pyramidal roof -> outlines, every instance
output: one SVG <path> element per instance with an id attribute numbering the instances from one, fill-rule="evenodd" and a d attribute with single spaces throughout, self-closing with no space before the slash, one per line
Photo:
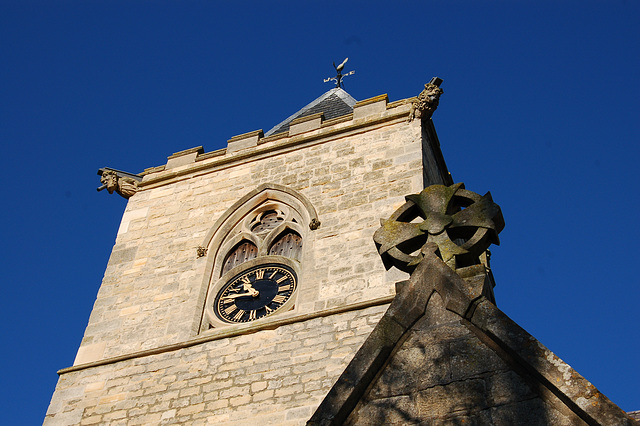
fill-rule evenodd
<path id="1" fill-rule="evenodd" d="M 290 123 L 295 119 L 311 115 L 322 112 L 326 120 L 342 116 L 353 112 L 353 108 L 357 101 L 349 94 L 341 88 L 338 87 L 328 91 L 265 133 L 265 136 L 272 135 L 288 131 Z"/>

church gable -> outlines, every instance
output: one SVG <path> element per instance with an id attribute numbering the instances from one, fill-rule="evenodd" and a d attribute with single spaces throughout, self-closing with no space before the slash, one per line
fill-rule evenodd
<path id="1" fill-rule="evenodd" d="M 447 187 L 435 185 L 407 198 L 407 203 L 395 212 L 373 236 L 386 263 L 411 272 L 411 279 L 397 284 L 397 294 L 387 311 L 309 421 L 308 425 L 438 424 L 442 423 L 509 425 L 524 424 L 547 425 L 632 425 L 633 420 L 575 371 L 498 309 L 493 302 L 488 265 L 479 256 L 489 247 L 489 239 L 483 240 L 482 235 L 495 234 L 491 239 L 495 242 L 504 225 L 499 207 L 492 202 L 489 193 L 483 197 L 465 190 L 461 183 Z M 457 232 L 448 232 L 461 224 L 468 230 L 466 239 Z M 461 190 L 464 197 L 455 197 Z"/>

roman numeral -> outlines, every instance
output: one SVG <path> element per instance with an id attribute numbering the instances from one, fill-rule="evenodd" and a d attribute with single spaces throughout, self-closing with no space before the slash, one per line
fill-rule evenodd
<path id="1" fill-rule="evenodd" d="M 276 280 L 277 283 L 280 283 L 288 279 L 288 278 L 286 275 Z"/>
<path id="2" fill-rule="evenodd" d="M 272 310 L 269 306 L 265 306 L 266 314 L 268 314 L 272 312 L 273 312 L 273 308 Z"/>
<path id="3" fill-rule="evenodd" d="M 256 279 L 263 279 L 264 275 L 264 270 L 260 269 L 262 270 L 257 270 L 256 273 Z"/>
<path id="4" fill-rule="evenodd" d="M 284 285 L 283 285 L 279 287 L 278 291 L 286 291 L 291 289 L 291 284 L 289 283 Z"/>
<path id="5" fill-rule="evenodd" d="M 231 304 L 231 305 L 227 307 L 224 310 L 224 312 L 226 315 L 230 315 L 236 308 L 235 304 Z"/>
<path id="6" fill-rule="evenodd" d="M 233 318 L 234 321 L 239 321 L 245 313 L 245 311 L 240 309 Z"/>
<path id="7" fill-rule="evenodd" d="M 273 272 L 269 277 L 269 279 L 273 279 L 273 278 L 277 273 L 278 271 L 277 270 Z"/>
<path id="8" fill-rule="evenodd" d="M 246 276 L 243 276 L 241 279 L 242 282 L 246 284 L 251 284 L 251 283 L 250 279 Z"/>
<path id="9" fill-rule="evenodd" d="M 255 316 L 257 315 L 257 311 L 255 310 L 253 310 L 249 312 L 249 320 L 254 320 L 258 317 Z"/>
<path id="10" fill-rule="evenodd" d="M 281 304 L 286 300 L 286 296 L 281 295 L 277 295 L 273 298 L 273 302 L 279 303 Z"/>

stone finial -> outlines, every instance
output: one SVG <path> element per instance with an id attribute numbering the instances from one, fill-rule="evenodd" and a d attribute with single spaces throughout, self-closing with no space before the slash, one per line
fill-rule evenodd
<path id="1" fill-rule="evenodd" d="M 418 96 L 416 101 L 412 105 L 408 120 L 411 121 L 415 118 L 422 119 L 429 119 L 433 113 L 437 108 L 439 104 L 439 97 L 444 91 L 439 87 L 443 80 L 437 77 L 433 77 L 429 83 L 425 84 L 424 89 Z"/>
<path id="2" fill-rule="evenodd" d="M 128 199 L 138 191 L 138 183 L 142 178 L 137 175 L 125 172 L 118 171 L 114 169 L 102 168 L 97 173 L 101 176 L 100 180 L 103 185 L 96 189 L 99 191 L 106 189 L 111 195 L 114 191 L 126 199 Z"/>
<path id="3" fill-rule="evenodd" d="M 407 202 L 393 213 L 389 219 L 381 221 L 382 226 L 374 234 L 374 240 L 386 268 L 394 266 L 410 274 L 424 257 L 424 250 L 428 243 L 434 243 L 438 248 L 438 255 L 447 265 L 454 269 L 478 263 L 478 257 L 485 252 L 491 243 L 499 244 L 498 234 L 504 227 L 504 220 L 499 206 L 493 202 L 490 193 L 481 196 L 473 192 L 465 190 L 463 182 L 449 186 L 433 185 L 425 189 L 421 193 L 405 197 Z"/>

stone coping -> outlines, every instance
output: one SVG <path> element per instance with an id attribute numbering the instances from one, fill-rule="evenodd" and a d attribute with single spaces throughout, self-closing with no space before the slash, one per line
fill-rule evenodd
<path id="1" fill-rule="evenodd" d="M 202 146 L 198 146 L 177 152 L 168 157 L 168 159 L 172 159 L 175 158 L 194 153 L 200 154 L 204 154 L 204 150 Z"/>
<path id="2" fill-rule="evenodd" d="M 228 140 L 228 142 L 232 142 L 258 136 L 256 137 L 260 138 L 264 137 L 263 131 L 264 130 L 261 129 L 257 130 L 238 135 L 234 136 Z"/>
<path id="3" fill-rule="evenodd" d="M 356 102 L 354 109 L 358 107 L 359 107 L 379 102 L 384 101 L 388 104 L 388 96 L 387 94 L 383 94 L 371 98 Z"/>
<path id="4" fill-rule="evenodd" d="M 318 119 L 323 119 L 324 117 L 324 112 L 320 112 L 318 113 L 313 114 L 306 116 L 300 117 L 295 119 L 290 122 L 290 126 L 296 124 L 298 124 Z"/>
<path id="5" fill-rule="evenodd" d="M 305 146 L 324 143 L 339 137 L 344 137 L 346 133 L 356 134 L 364 129 L 370 128 L 381 125 L 397 123 L 406 119 L 410 113 L 409 103 L 399 102 L 395 108 L 389 109 L 383 114 L 376 115 L 361 121 L 352 122 L 342 127 L 334 127 L 336 123 L 343 123 L 343 120 L 335 119 L 324 122 L 316 132 L 299 134 L 281 139 L 280 136 L 273 139 L 280 141 L 276 144 L 261 145 L 262 139 L 258 139 L 258 146 L 238 151 L 228 156 L 226 148 L 209 153 L 199 155 L 189 167 L 168 171 L 162 166 L 145 170 L 145 177 L 138 187 L 142 190 L 157 187 L 197 173 L 224 168 L 231 167 L 236 164 L 245 162 L 251 159 L 257 159 L 277 153 L 286 153 Z M 240 136 L 255 134 L 260 131 L 254 131 Z M 201 157 L 205 157 L 210 161 L 200 161 Z"/>
<path id="6" fill-rule="evenodd" d="M 118 356 L 108 358 L 93 362 L 73 366 L 62 369 L 57 372 L 59 375 L 133 359 L 145 357 L 178 350 L 208 342 L 257 332 L 262 330 L 271 329 L 294 323 L 343 313 L 391 303 L 395 295 L 387 296 L 343 306 L 335 307 L 309 313 L 286 317 L 263 323 L 243 324 L 221 329 L 214 329 L 204 332 L 200 335 L 190 340 Z"/>
<path id="7" fill-rule="evenodd" d="M 227 147 L 212 151 L 203 153 L 198 151 L 202 147 L 195 147 L 175 153 L 168 158 L 184 155 L 194 152 L 198 152 L 195 162 L 202 162 L 214 158 L 227 156 Z M 262 145 L 268 143 L 290 138 L 288 131 L 262 137 L 260 134 L 261 130 L 257 130 L 233 137 L 228 141 L 234 141 L 245 138 L 258 135 L 259 136 L 257 144 Z M 353 121 L 353 112 L 342 116 L 327 120 L 323 120 L 319 129 L 324 129 L 329 127 L 348 122 Z M 412 97 L 405 99 L 391 102 L 386 105 L 386 110 L 392 110 L 405 105 L 409 105 L 416 101 L 417 97 Z M 139 175 L 143 176 L 162 172 L 166 170 L 165 165 L 151 167 L 147 168 Z M 359 105 L 361 106 L 380 101 L 385 95 L 380 96 L 360 101 Z M 355 125 L 342 128 L 340 131 L 348 131 L 354 128 L 359 128 L 363 126 L 363 122 Z M 340 132 L 336 131 L 327 134 L 323 133 L 322 136 L 331 136 Z M 311 135 L 309 139 L 317 139 L 320 135 Z M 399 114 L 403 116 L 408 116 L 409 110 Z M 275 151 L 280 145 L 270 147 Z M 372 125 L 376 122 L 368 122 L 367 125 Z M 297 143 L 302 143 L 302 141 L 296 139 Z M 152 183 L 157 182 L 155 177 Z M 142 184 L 142 188 L 148 184 Z M 215 165 L 210 166 L 215 168 Z"/>

